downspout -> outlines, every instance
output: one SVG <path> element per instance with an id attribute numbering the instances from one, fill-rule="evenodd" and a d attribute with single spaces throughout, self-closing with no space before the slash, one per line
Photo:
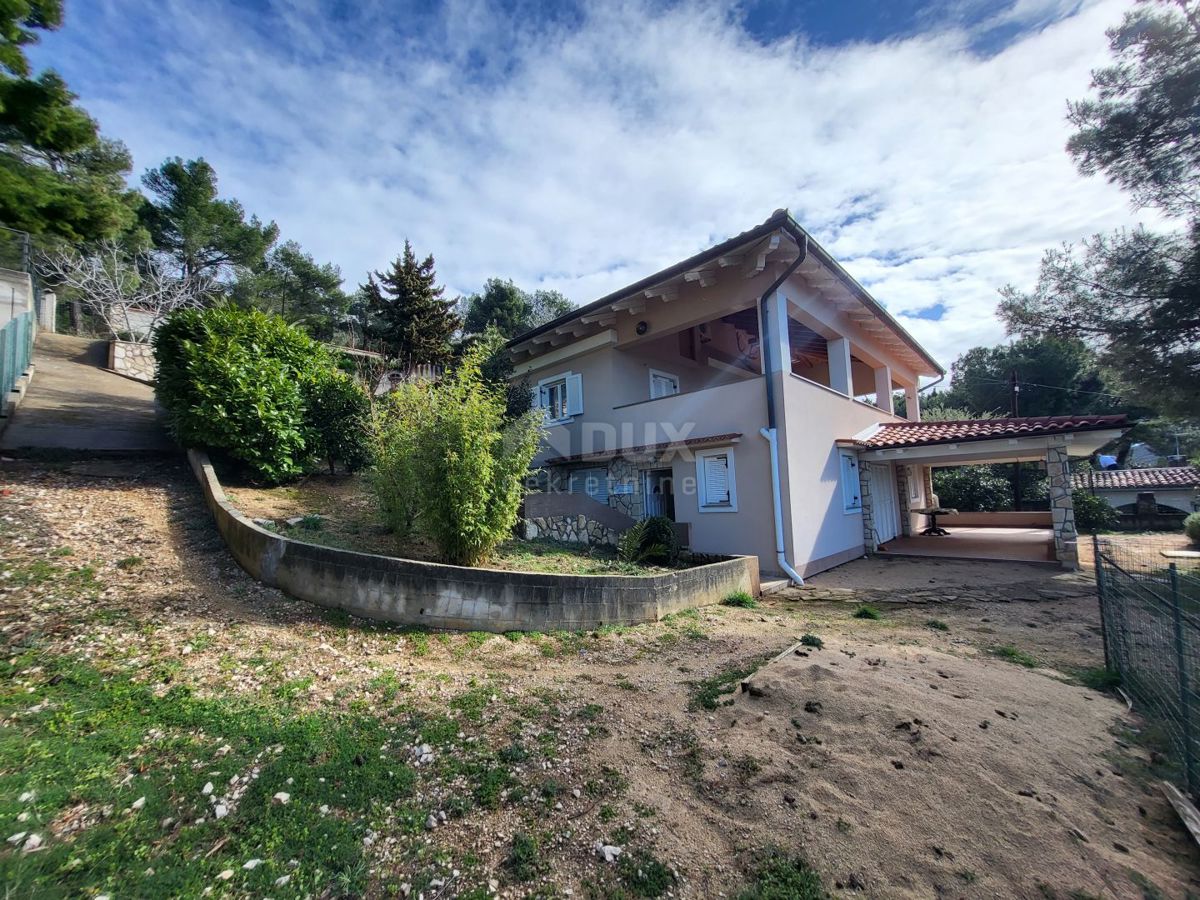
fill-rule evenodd
<path id="1" fill-rule="evenodd" d="M 803 578 L 789 563 L 786 558 L 777 427 L 777 420 L 771 360 L 771 323 L 766 306 L 768 300 L 808 257 L 808 236 L 789 227 L 791 222 L 785 222 L 783 229 L 793 237 L 799 249 L 798 256 L 760 297 L 759 306 L 763 332 L 760 343 L 762 348 L 763 370 L 766 376 L 766 391 L 768 422 L 767 428 L 760 429 L 760 434 L 769 442 L 771 467 L 773 505 L 777 563 L 782 571 L 796 584 L 803 585 Z"/>

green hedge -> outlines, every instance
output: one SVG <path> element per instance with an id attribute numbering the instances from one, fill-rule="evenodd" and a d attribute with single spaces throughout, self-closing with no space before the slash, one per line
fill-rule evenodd
<path id="1" fill-rule="evenodd" d="M 226 305 L 201 310 L 182 310 L 172 315 L 156 332 L 153 341 L 158 368 L 156 395 L 167 414 L 169 427 L 183 446 L 216 449 L 245 464 L 254 476 L 271 484 L 298 476 L 319 459 L 364 464 L 366 396 L 351 380 L 337 373 L 327 351 L 301 331 L 276 316 Z M 349 435 L 334 439 L 340 429 Z"/>

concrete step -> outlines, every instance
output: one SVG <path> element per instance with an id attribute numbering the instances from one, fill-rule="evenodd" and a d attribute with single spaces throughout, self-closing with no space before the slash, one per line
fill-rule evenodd
<path id="1" fill-rule="evenodd" d="M 789 579 L 777 579 L 775 580 L 764 580 L 760 582 L 760 590 L 763 595 L 776 593 L 785 589 L 790 585 Z"/>

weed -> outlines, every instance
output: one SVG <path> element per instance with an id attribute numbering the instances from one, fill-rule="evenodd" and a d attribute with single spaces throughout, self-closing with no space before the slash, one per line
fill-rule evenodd
<path id="1" fill-rule="evenodd" d="M 514 834 L 509 853 L 505 861 L 505 868 L 514 880 L 521 882 L 529 881 L 536 877 L 544 868 L 544 863 L 541 858 L 539 842 L 534 836 L 522 831 Z"/>
<path id="2" fill-rule="evenodd" d="M 1122 681 L 1120 674 L 1103 667 L 1079 669 L 1075 674 L 1077 680 L 1083 685 L 1094 690 L 1105 692 L 1113 690 L 1121 685 Z"/>
<path id="3" fill-rule="evenodd" d="M 53 557 L 64 557 L 73 555 L 73 551 L 71 547 L 64 546 L 52 550 L 50 554 Z"/>
<path id="4" fill-rule="evenodd" d="M 728 705 L 732 700 L 721 700 L 723 696 L 734 692 L 741 681 L 750 676 L 771 658 L 773 654 L 755 657 L 743 664 L 737 664 L 700 681 L 691 683 L 692 691 L 690 706 L 694 709 L 714 710 L 723 705 Z"/>
<path id="5" fill-rule="evenodd" d="M 938 631 L 947 632 L 950 630 L 948 624 L 941 620 L 934 618 L 936 619 L 930 619 L 925 622 L 925 626 L 930 629 Z"/>
<path id="6" fill-rule="evenodd" d="M 847 834 L 853 830 L 853 826 L 850 822 L 839 817 L 836 822 L 836 828 L 840 833 Z"/>
<path id="7" fill-rule="evenodd" d="M 960 870 L 956 872 L 957 877 L 962 880 L 966 884 L 972 884 L 977 880 L 978 876 L 974 871 L 968 870 Z"/>
<path id="8" fill-rule="evenodd" d="M 791 855 L 780 849 L 769 848 L 758 853 L 750 886 L 738 894 L 738 900 L 828 900 L 828 894 L 823 888 L 820 877 L 801 857 Z"/>
<path id="9" fill-rule="evenodd" d="M 877 620 L 881 618 L 881 613 L 877 608 L 869 604 L 862 604 L 857 607 L 852 616 L 859 619 Z"/>
<path id="10" fill-rule="evenodd" d="M 1040 665 L 1039 661 L 1031 655 L 1011 645 L 1003 645 L 991 648 L 989 652 L 998 657 L 1027 668 L 1035 668 Z"/>
<path id="11" fill-rule="evenodd" d="M 606 803 L 601 805 L 598 811 L 598 817 L 601 822 L 608 823 L 614 821 L 618 816 L 618 811 L 610 804 Z"/>
<path id="12" fill-rule="evenodd" d="M 744 591 L 738 591 L 729 595 L 721 601 L 722 605 L 739 608 L 754 609 L 758 607 L 758 601 L 748 593 Z"/>
<path id="13" fill-rule="evenodd" d="M 822 649 L 824 646 L 823 640 L 818 636 L 808 633 L 806 633 L 801 637 L 800 642 L 802 645 L 812 647 L 818 649 Z"/>
<path id="14" fill-rule="evenodd" d="M 315 531 L 323 528 L 324 519 L 321 515 L 315 514 L 307 514 L 301 518 L 298 524 L 299 528 L 310 531 Z"/>
<path id="15" fill-rule="evenodd" d="M 577 710 L 576 715 L 581 719 L 588 721 L 595 721 L 602 713 L 604 709 L 602 705 L 595 703 L 589 703 Z"/>
<path id="16" fill-rule="evenodd" d="M 754 757 L 750 755 L 745 755 L 734 760 L 732 764 L 734 773 L 742 783 L 746 783 L 755 775 L 761 771 L 761 763 Z"/>
<path id="17" fill-rule="evenodd" d="M 144 562 L 144 557 L 133 555 L 121 559 L 116 562 L 116 566 L 120 569 L 125 570 L 130 570 L 141 566 Z"/>
<path id="18" fill-rule="evenodd" d="M 662 896 L 675 884 L 675 877 L 671 870 L 648 852 L 640 850 L 621 857 L 618 863 L 618 873 L 623 884 L 634 897 L 655 898 Z"/>
<path id="19" fill-rule="evenodd" d="M 411 646 L 412 654 L 418 657 L 424 657 L 428 655 L 430 650 L 430 637 L 429 632 L 422 630 L 413 630 L 408 633 L 408 640 Z"/>

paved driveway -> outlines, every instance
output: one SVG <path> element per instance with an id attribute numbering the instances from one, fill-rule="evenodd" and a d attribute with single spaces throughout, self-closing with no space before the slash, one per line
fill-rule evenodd
<path id="1" fill-rule="evenodd" d="M 35 374 L 23 401 L 0 437 L 0 450 L 55 449 L 119 452 L 163 452 L 175 447 L 163 428 L 154 399 L 152 387 L 105 370 L 108 343 L 59 334 L 42 334 L 37 337 L 34 354 Z"/>

